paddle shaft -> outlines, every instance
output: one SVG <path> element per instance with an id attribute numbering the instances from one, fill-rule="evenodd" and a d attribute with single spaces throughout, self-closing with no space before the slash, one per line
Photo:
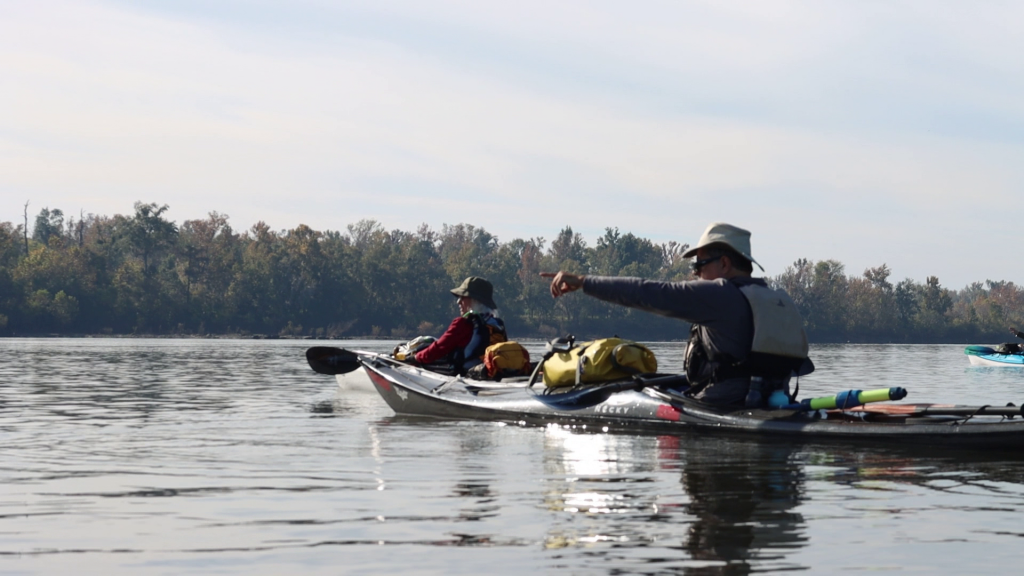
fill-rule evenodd
<path id="1" fill-rule="evenodd" d="M 979 406 L 953 405 L 896 405 L 883 405 L 863 406 L 852 409 L 852 411 L 897 416 L 919 417 L 924 416 L 1000 416 L 1006 417 L 1024 416 L 1024 406 L 995 406 L 983 405 Z"/>

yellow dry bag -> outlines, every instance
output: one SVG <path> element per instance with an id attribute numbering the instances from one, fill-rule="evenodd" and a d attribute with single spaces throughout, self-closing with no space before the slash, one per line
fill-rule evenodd
<path id="1" fill-rule="evenodd" d="M 557 352 L 545 361 L 542 368 L 544 385 L 553 387 L 592 383 L 598 383 L 624 379 L 636 374 L 657 372 L 657 361 L 652 351 L 641 344 L 617 338 L 608 338 L 583 343 L 567 351 Z"/>
<path id="2" fill-rule="evenodd" d="M 530 361 L 528 351 L 516 341 L 507 341 L 490 345 L 486 348 L 483 359 L 489 378 L 510 376 L 529 375 L 530 371 Z"/>

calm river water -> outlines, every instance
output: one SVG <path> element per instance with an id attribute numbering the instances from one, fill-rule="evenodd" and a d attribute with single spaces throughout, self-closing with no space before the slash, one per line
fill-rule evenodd
<path id="1" fill-rule="evenodd" d="M 1024 527 L 1024 456 L 781 443 L 707 437 L 614 434 L 398 417 L 374 393 L 340 389 L 333 378 L 312 373 L 302 355 L 307 346 L 333 343 L 300 341 L 96 339 L 0 339 L 0 574 L 526 574 L 739 574 L 783 571 L 1002 574 L 1019 568 Z M 898 385 L 910 390 L 907 402 L 1018 403 L 1024 400 L 1024 369 L 972 368 L 959 346 L 836 345 L 811 347 L 818 371 L 801 381 L 801 397 Z M 678 369 L 681 343 L 652 344 L 665 370 Z M 354 349 L 390 350 L 394 342 L 333 342 Z"/>

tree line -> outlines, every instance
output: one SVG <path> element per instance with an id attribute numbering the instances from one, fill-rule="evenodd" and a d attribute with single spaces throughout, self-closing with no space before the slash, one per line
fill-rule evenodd
<path id="1" fill-rule="evenodd" d="M 688 280 L 691 261 L 682 257 L 688 245 L 675 242 L 658 243 L 610 228 L 591 246 L 568 225 L 549 242 L 539 237 L 502 242 L 483 228 L 468 224 L 444 225 L 439 231 L 424 225 L 414 231 L 388 230 L 376 220 L 361 220 L 340 231 L 316 231 L 305 225 L 277 232 L 261 221 L 241 233 L 232 228 L 227 215 L 211 212 L 207 218 L 174 223 L 166 218 L 167 205 L 137 202 L 131 215 L 69 217 L 58 209 L 42 208 L 30 229 L 27 210 L 24 224 L 0 223 L 0 335 L 214 335 L 334 338 L 366 337 L 403 339 L 422 334 L 438 335 L 458 312 L 449 290 L 468 276 L 484 276 L 495 285 L 495 297 L 512 338 L 549 337 L 571 333 L 584 337 L 616 335 L 639 340 L 685 339 L 687 331 L 684 323 L 578 296 L 552 300 L 540 271 L 566 270 L 589 274 L 643 277 L 669 281 Z M 1024 321 L 1024 291 L 1011 282 L 985 280 L 958 290 L 945 289 L 934 275 L 921 284 L 909 278 L 894 283 L 886 264 L 850 276 L 837 260 L 811 261 L 801 258 L 769 283 L 787 289 L 805 317 L 809 339 L 815 342 L 994 342 L 1008 339 L 1007 326 Z"/>

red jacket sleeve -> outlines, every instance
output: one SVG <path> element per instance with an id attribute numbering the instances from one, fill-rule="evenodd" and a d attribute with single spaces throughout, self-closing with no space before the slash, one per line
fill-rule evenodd
<path id="1" fill-rule="evenodd" d="M 417 362 L 424 364 L 432 363 L 442 359 L 452 352 L 468 345 L 472 338 L 474 329 L 471 321 L 462 317 L 457 317 L 450 325 L 444 334 L 435 342 L 415 355 Z"/>

